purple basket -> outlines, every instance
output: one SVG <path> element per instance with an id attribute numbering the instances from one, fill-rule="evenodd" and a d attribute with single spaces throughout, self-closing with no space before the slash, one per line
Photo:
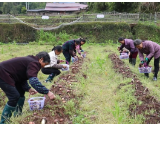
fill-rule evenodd
<path id="1" fill-rule="evenodd" d="M 28 101 L 30 108 L 30 110 L 39 110 L 43 109 L 45 100 L 47 98 L 43 97 L 32 97 L 34 98 L 30 98 Z"/>
<path id="2" fill-rule="evenodd" d="M 140 69 L 139 67 L 139 72 L 142 73 L 150 73 L 152 69 L 152 67 L 141 67 Z"/>
<path id="3" fill-rule="evenodd" d="M 86 56 L 86 54 L 82 54 L 83 58 L 87 57 Z"/>
<path id="4" fill-rule="evenodd" d="M 129 55 L 127 53 L 123 53 L 120 55 L 120 59 L 129 59 Z"/>

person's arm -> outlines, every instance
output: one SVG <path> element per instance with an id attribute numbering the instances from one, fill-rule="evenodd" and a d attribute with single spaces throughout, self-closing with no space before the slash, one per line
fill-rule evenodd
<path id="1" fill-rule="evenodd" d="M 118 48 L 121 50 L 124 48 L 124 44 L 120 44 L 122 45 Z"/>
<path id="2" fill-rule="evenodd" d="M 49 90 L 44 86 L 39 81 L 37 77 L 37 75 L 39 71 L 41 68 L 40 63 L 36 61 L 37 62 L 32 62 L 28 65 L 27 70 L 27 76 L 29 80 L 29 82 L 34 89 L 38 92 L 44 94 L 48 94 Z"/>
<path id="3" fill-rule="evenodd" d="M 139 50 L 138 50 L 140 61 L 144 61 L 144 57 L 143 53 Z"/>
<path id="4" fill-rule="evenodd" d="M 56 69 L 62 69 L 63 67 L 63 65 L 58 64 L 54 64 L 52 67 Z"/>
<path id="5" fill-rule="evenodd" d="M 79 55 L 81 55 L 80 46 L 78 45 L 77 44 L 76 49 Z"/>
<path id="6" fill-rule="evenodd" d="M 37 77 L 31 77 L 30 79 L 29 77 L 29 82 L 34 89 L 38 92 L 42 94 L 48 94 L 49 92 L 49 91 L 46 87 L 42 85 L 40 81 L 39 81 Z"/>
<path id="7" fill-rule="evenodd" d="M 77 56 L 76 55 L 76 53 L 74 51 L 75 49 L 73 44 L 71 42 L 69 45 L 69 54 L 73 57 Z"/>
<path id="8" fill-rule="evenodd" d="M 149 46 L 149 50 L 150 54 L 145 58 L 151 59 L 151 57 L 153 57 L 155 53 L 155 51 L 153 45 L 149 43 L 148 46 Z"/>

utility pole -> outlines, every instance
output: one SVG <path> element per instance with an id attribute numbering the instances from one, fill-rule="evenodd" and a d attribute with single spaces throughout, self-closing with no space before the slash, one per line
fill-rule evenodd
<path id="1" fill-rule="evenodd" d="M 28 11 L 29 9 L 29 1 L 28 3 Z"/>
<path id="2" fill-rule="evenodd" d="M 27 1 L 26 4 L 26 11 L 28 7 L 27 6 Z"/>

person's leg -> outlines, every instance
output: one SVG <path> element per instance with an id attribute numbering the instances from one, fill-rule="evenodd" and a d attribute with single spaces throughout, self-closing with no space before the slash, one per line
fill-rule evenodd
<path id="1" fill-rule="evenodd" d="M 40 71 L 42 71 L 42 73 L 47 74 L 49 74 L 49 77 L 45 80 L 46 82 L 54 80 L 53 79 L 53 78 L 61 73 L 59 70 L 60 69 L 50 68 L 44 68 Z"/>
<path id="2" fill-rule="evenodd" d="M 154 68 L 155 71 L 153 80 L 157 80 L 157 76 L 159 71 L 159 60 L 160 58 L 156 58 L 158 59 L 154 59 L 154 66 L 155 70 Z"/>
<path id="3" fill-rule="evenodd" d="M 0 78 L 0 87 L 5 93 L 8 99 L 8 101 L 4 108 L 2 113 L 1 118 L 0 124 L 4 124 L 7 121 L 9 121 L 9 118 L 13 115 L 11 114 L 15 111 L 17 103 L 19 99 L 20 95 L 16 88 L 17 87 L 14 87 L 8 84 L 2 80 Z"/>
<path id="4" fill-rule="evenodd" d="M 148 79 L 149 77 L 149 73 L 144 73 L 144 74 Z M 152 58 L 148 60 L 147 64 L 148 66 L 153 57 L 150 57 Z"/>
<path id="5" fill-rule="evenodd" d="M 14 117 L 15 117 L 22 114 L 22 111 L 25 100 L 25 95 L 24 97 L 25 93 L 25 92 L 20 84 L 16 84 L 16 88 L 20 95 L 20 97 L 17 103 L 16 109 L 14 113 Z"/>
<path id="6" fill-rule="evenodd" d="M 71 60 L 71 56 L 68 51 L 63 50 L 63 54 L 67 62 L 66 61 L 66 65 L 68 61 L 69 64 Z"/>
<path id="7" fill-rule="evenodd" d="M 132 65 L 134 65 L 135 67 L 136 61 L 136 57 L 137 59 L 138 52 L 134 52 L 133 54 L 132 52 Z"/>
<path id="8" fill-rule="evenodd" d="M 129 58 L 129 63 L 132 63 L 132 58 Z"/>
<path id="9" fill-rule="evenodd" d="M 136 62 L 136 58 L 132 58 L 132 65 L 135 66 Z"/>

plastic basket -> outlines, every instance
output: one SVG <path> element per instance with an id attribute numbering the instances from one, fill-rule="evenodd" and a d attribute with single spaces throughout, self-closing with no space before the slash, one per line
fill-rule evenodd
<path id="1" fill-rule="evenodd" d="M 65 71 L 69 71 L 69 65 L 67 64 L 61 64 L 68 67 L 67 68 L 63 68 L 60 70 Z"/>
<path id="2" fill-rule="evenodd" d="M 139 72 L 142 73 L 150 73 L 152 69 L 152 67 L 141 67 L 140 69 L 139 67 Z"/>
<path id="3" fill-rule="evenodd" d="M 34 98 L 30 98 L 28 101 L 30 109 L 31 110 L 39 110 L 43 109 L 45 100 L 47 98 L 43 97 L 32 97 Z"/>
<path id="4" fill-rule="evenodd" d="M 82 54 L 83 58 L 87 57 L 86 56 L 86 54 Z"/>
<path id="5" fill-rule="evenodd" d="M 129 55 L 126 53 L 122 53 L 121 52 L 120 59 L 129 59 Z"/>
<path id="6" fill-rule="evenodd" d="M 76 58 L 72 57 L 72 62 L 74 62 L 78 61 L 78 58 Z"/>

